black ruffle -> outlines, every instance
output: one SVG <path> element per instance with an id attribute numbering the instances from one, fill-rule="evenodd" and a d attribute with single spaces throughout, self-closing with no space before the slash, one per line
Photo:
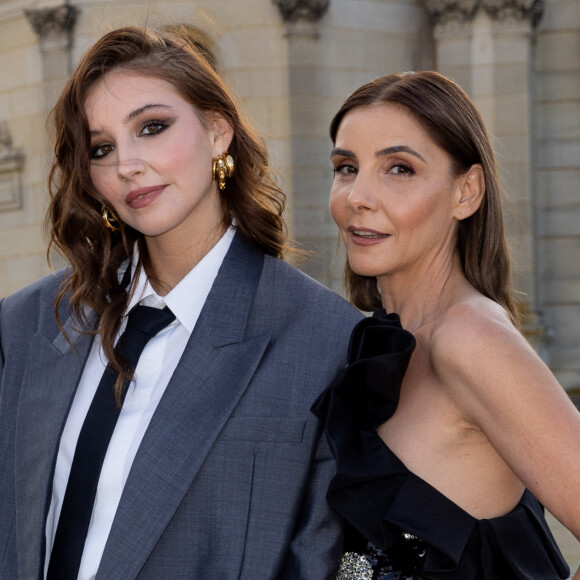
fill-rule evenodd
<path id="1" fill-rule="evenodd" d="M 413 334 L 402 329 L 397 315 L 381 310 L 357 324 L 352 334 L 348 357 L 348 365 L 313 406 L 314 413 L 325 420 L 326 436 L 337 463 L 337 472 L 330 485 L 327 497 L 329 504 L 364 537 L 386 552 L 406 531 L 428 543 L 420 578 L 463 580 L 541 579 L 548 580 L 568 577 L 569 570 L 547 526 L 540 505 L 527 489 L 517 505 L 510 513 L 500 517 L 482 520 L 474 518 L 426 482 L 409 471 L 377 435 L 375 428 L 392 416 L 398 406 L 400 387 L 415 345 Z"/>

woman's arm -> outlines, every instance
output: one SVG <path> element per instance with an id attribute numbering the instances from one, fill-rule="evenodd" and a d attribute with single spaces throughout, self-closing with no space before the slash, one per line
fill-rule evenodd
<path id="1" fill-rule="evenodd" d="M 499 454 L 523 483 L 552 514 L 558 519 L 580 540 L 580 427 L 580 414 L 548 368 L 495 304 L 482 307 L 479 302 L 477 309 L 470 305 L 456 305 L 444 319 L 433 340 L 433 355 L 434 367 L 464 417 L 482 431 Z"/>

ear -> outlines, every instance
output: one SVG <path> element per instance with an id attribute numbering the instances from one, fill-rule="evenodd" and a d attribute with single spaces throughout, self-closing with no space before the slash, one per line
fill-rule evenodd
<path id="1" fill-rule="evenodd" d="M 462 220 L 468 218 L 476 212 L 480 206 L 484 196 L 486 187 L 483 169 L 480 164 L 474 164 L 462 175 L 458 179 L 458 189 L 454 206 L 453 216 L 458 220 Z"/>
<path id="2" fill-rule="evenodd" d="M 232 141 L 234 132 L 233 128 L 227 120 L 218 112 L 211 112 L 209 119 L 209 129 L 211 133 L 212 140 L 213 156 L 216 157 L 227 151 Z"/>

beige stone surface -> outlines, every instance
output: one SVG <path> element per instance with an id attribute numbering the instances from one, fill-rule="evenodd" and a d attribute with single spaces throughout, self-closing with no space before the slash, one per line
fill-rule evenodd
<path id="1" fill-rule="evenodd" d="M 547 360 L 568 389 L 580 387 L 580 185 L 580 4 L 577 0 L 545 0 L 545 14 L 534 32 L 525 21 L 508 20 L 495 23 L 481 9 L 472 22 L 433 27 L 420 0 L 331 0 L 328 12 L 311 30 L 316 33 L 312 40 L 295 41 L 308 27 L 287 27 L 272 0 L 149 0 L 70 0 L 80 10 L 71 54 L 74 63 L 102 32 L 123 24 L 156 25 L 171 21 L 185 21 L 203 28 L 214 38 L 225 76 L 270 149 L 271 161 L 289 197 L 288 221 L 300 242 L 321 252 L 305 270 L 339 290 L 342 264 L 333 262 L 337 238 L 326 205 L 332 178 L 329 161 L 328 123 L 346 96 L 361 84 L 392 71 L 435 68 L 455 79 L 473 96 L 492 134 L 507 195 L 507 226 L 515 257 L 514 279 L 536 303 L 548 338 L 543 347 Z M 0 297 L 46 272 L 41 224 L 47 201 L 46 177 L 50 163 L 44 97 L 42 57 L 37 39 L 22 11 L 58 4 L 60 0 L 0 0 L 0 122 L 6 121 L 15 146 L 25 153 L 25 168 L 20 176 L 22 208 L 0 213 Z"/>
<path id="2" fill-rule="evenodd" d="M 571 577 L 580 566 L 580 544 L 576 538 L 557 520 L 548 512 L 546 512 L 546 518 L 556 541 L 564 558 L 570 567 Z"/>

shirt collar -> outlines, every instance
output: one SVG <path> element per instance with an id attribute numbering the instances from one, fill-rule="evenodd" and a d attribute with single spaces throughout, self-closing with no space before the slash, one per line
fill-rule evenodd
<path id="1" fill-rule="evenodd" d="M 201 311 L 217 275 L 224 258 L 228 251 L 236 231 L 235 227 L 230 226 L 221 238 L 193 269 L 165 296 L 159 296 L 152 287 L 143 268 L 139 269 L 134 291 L 129 300 L 126 310 L 126 314 L 137 304 L 145 299 L 147 305 L 166 304 L 175 315 L 177 320 L 184 326 L 188 333 L 192 332 Z M 135 245 L 131 267 L 134 276 L 139 257 L 137 245 Z"/>

